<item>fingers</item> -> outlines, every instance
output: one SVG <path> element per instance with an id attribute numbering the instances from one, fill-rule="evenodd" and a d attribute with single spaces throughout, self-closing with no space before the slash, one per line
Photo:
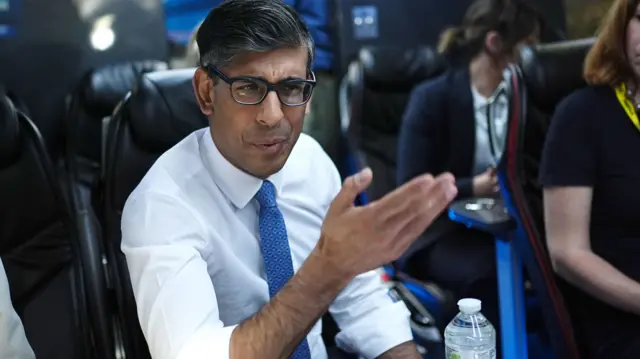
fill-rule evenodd
<path id="1" fill-rule="evenodd" d="M 412 201 L 421 199 L 423 193 L 434 183 L 434 177 L 429 174 L 427 174 L 417 177 L 397 188 L 369 206 L 375 213 L 376 220 L 385 220 L 395 215 L 406 211 L 413 206 Z"/>
<path id="2" fill-rule="evenodd" d="M 368 187 L 372 180 L 373 175 L 371 169 L 367 167 L 359 172 L 345 179 L 342 189 L 334 199 L 332 203 L 332 208 L 343 210 L 352 206 L 357 195 Z"/>
<path id="3" fill-rule="evenodd" d="M 493 193 L 498 193 L 500 189 L 499 184 L 499 182 L 497 176 L 494 175 L 491 179 L 490 186 L 492 194 Z"/>
<path id="4" fill-rule="evenodd" d="M 432 213 L 436 216 L 454 199 L 457 194 L 457 190 L 453 176 L 446 174 L 438 177 L 429 183 L 425 183 L 417 190 L 398 194 L 398 198 L 402 195 L 403 201 L 399 208 L 392 208 L 380 207 L 375 216 L 376 223 L 380 225 L 382 230 L 395 234 L 425 211 Z M 395 202 L 391 200 L 387 203 L 394 204 Z"/>
<path id="5" fill-rule="evenodd" d="M 415 215 L 411 217 L 399 228 L 396 237 L 395 235 L 394 251 L 399 255 L 405 251 L 448 207 L 457 194 L 457 189 L 453 188 L 453 193 L 448 181 L 440 181 L 436 180 L 436 183 L 429 192 L 429 200 L 424 202 L 417 210 Z"/>

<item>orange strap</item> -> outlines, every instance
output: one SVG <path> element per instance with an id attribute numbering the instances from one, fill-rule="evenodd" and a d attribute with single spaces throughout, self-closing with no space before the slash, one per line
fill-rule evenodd
<path id="1" fill-rule="evenodd" d="M 631 121 L 640 132 L 640 121 L 637 114 L 635 105 L 632 102 L 627 96 L 627 88 L 625 83 L 621 83 L 620 85 L 615 88 L 616 96 L 623 109 L 624 109 L 628 116 Z"/>

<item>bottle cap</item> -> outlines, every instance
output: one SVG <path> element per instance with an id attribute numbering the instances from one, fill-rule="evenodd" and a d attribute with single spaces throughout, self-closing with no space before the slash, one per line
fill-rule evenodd
<path id="1" fill-rule="evenodd" d="M 458 301 L 458 306 L 460 311 L 465 314 L 473 314 L 477 313 L 481 311 L 481 301 L 477 299 L 471 298 L 466 298 Z"/>

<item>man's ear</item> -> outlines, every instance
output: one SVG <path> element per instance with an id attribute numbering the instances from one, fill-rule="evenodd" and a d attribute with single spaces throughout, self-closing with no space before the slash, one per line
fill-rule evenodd
<path id="1" fill-rule="evenodd" d="M 500 35 L 497 31 L 492 31 L 487 32 L 485 36 L 485 41 L 484 46 L 486 50 L 489 54 L 494 56 L 498 56 L 502 54 L 504 49 L 504 44 Z"/>
<path id="2" fill-rule="evenodd" d="M 213 98 L 214 94 L 213 87 L 213 81 L 208 75 L 202 68 L 197 68 L 192 80 L 192 84 L 196 98 L 202 113 L 208 116 L 213 113 Z"/>

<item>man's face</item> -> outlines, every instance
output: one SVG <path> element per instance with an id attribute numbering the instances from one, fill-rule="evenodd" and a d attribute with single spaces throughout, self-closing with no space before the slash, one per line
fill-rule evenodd
<path id="1" fill-rule="evenodd" d="M 197 69 L 193 82 L 196 96 L 202 111 L 209 119 L 212 137 L 218 149 L 227 160 L 240 169 L 256 177 L 265 178 L 279 171 L 284 165 L 302 130 L 304 117 L 307 105 L 292 107 L 283 105 L 274 91 L 269 91 L 261 103 L 254 105 L 245 105 L 236 102 L 232 96 L 229 84 L 219 78 L 214 82 L 204 70 Z M 263 53 L 249 53 L 240 55 L 235 58 L 232 65 L 218 69 L 229 78 L 240 77 L 256 77 L 273 84 L 286 79 L 296 78 L 307 79 L 307 62 L 308 56 L 306 47 L 298 48 L 285 48 Z"/>

